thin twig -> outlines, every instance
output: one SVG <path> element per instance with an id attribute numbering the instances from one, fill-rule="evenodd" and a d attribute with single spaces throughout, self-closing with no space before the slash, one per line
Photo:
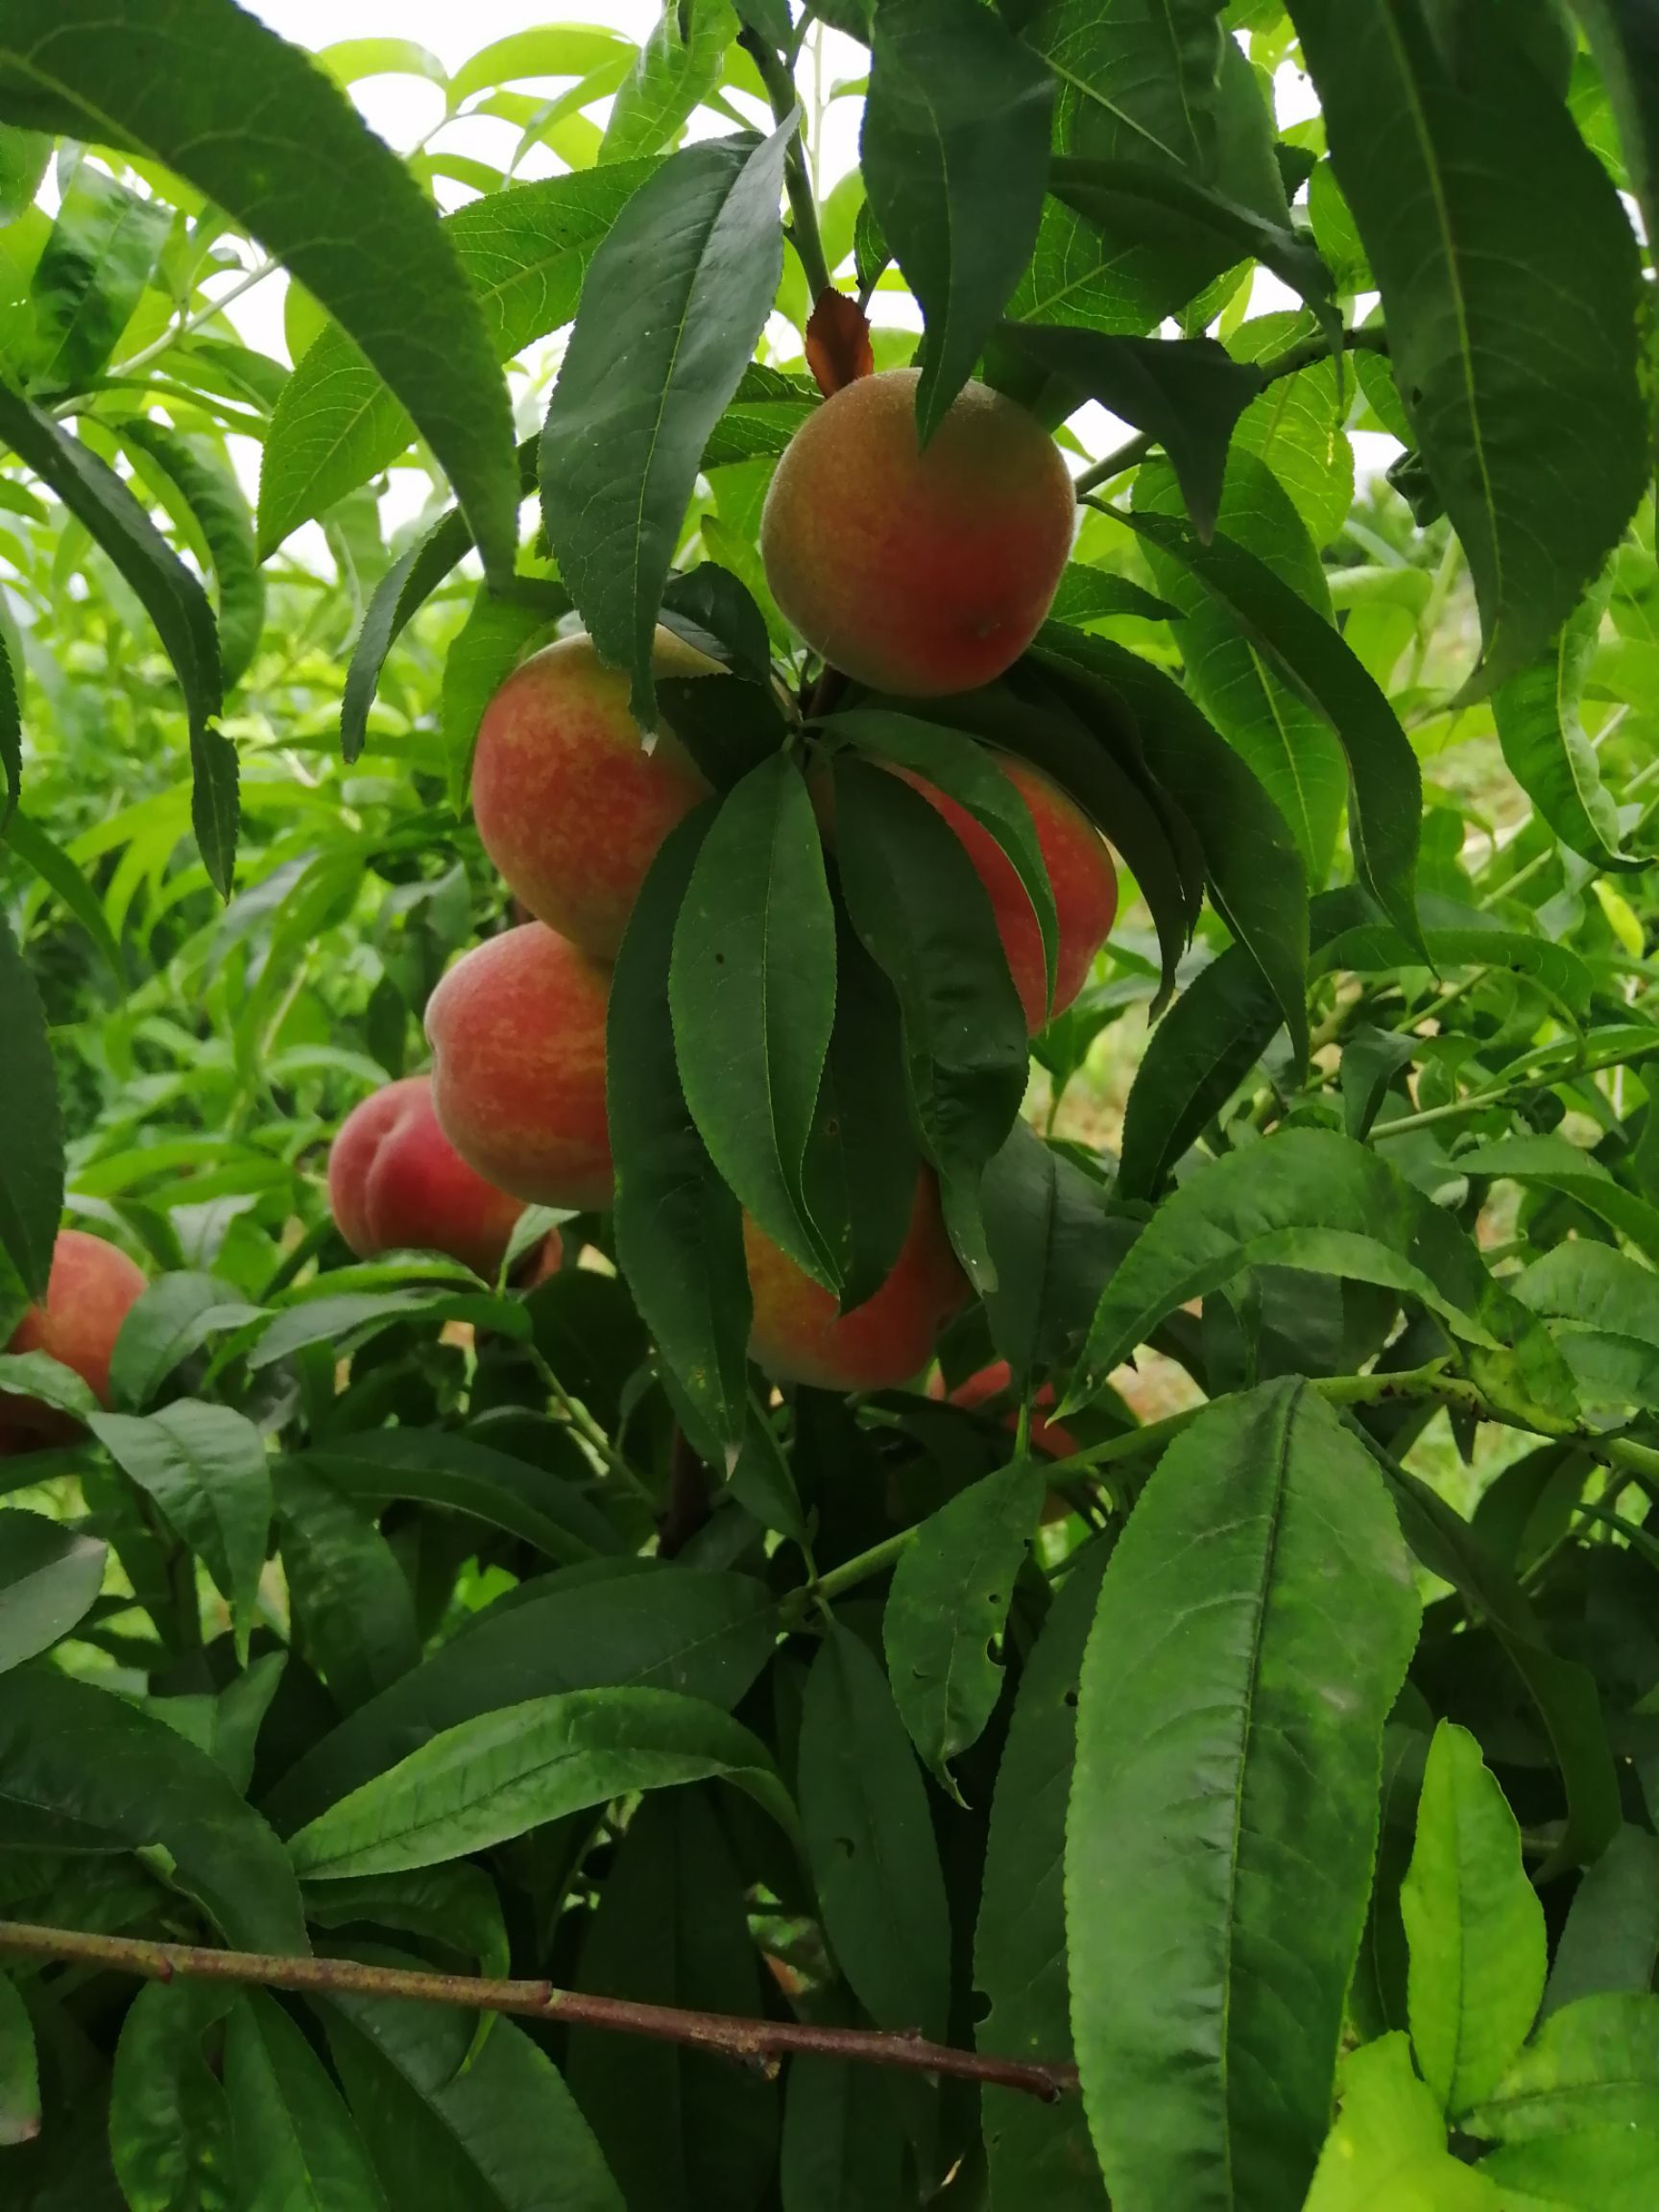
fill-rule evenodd
<path id="1" fill-rule="evenodd" d="M 788 234 L 799 257 L 813 303 L 830 285 L 830 276 L 822 243 L 815 196 L 798 131 L 784 156 L 784 179 L 793 222 Z M 744 30 L 737 40 L 757 65 L 778 125 L 783 125 L 800 111 L 800 95 L 787 65 L 759 34 Z"/>
<path id="2" fill-rule="evenodd" d="M 1024 2092 L 1050 2102 L 1077 2087 L 1076 2070 L 1070 2064 L 1019 2061 L 931 2043 L 919 2035 L 733 2016 L 561 1989 L 545 1981 L 514 1981 L 393 1969 L 349 1960 L 259 1954 L 0 1922 L 0 1955 L 72 1961 L 164 1982 L 179 1976 L 327 1996 L 342 1993 L 430 2003 L 545 2019 L 719 2052 L 731 2057 L 773 2066 L 786 2054 L 805 2054 L 966 2080 Z"/>

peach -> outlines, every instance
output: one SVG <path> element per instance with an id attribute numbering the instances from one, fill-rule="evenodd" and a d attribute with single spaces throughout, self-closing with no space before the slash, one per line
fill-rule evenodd
<path id="1" fill-rule="evenodd" d="M 329 1205 L 346 1242 L 363 1260 L 398 1247 L 444 1253 L 490 1278 L 497 1272 L 523 1207 L 522 1202 L 491 1185 L 459 1156 L 440 1127 L 432 1101 L 430 1077 L 418 1074 L 390 1084 L 354 1107 L 336 1136 L 328 1161 Z"/>
<path id="2" fill-rule="evenodd" d="M 146 1286 L 145 1275 L 126 1253 L 101 1238 L 76 1230 L 62 1230 L 56 1238 L 45 1303 L 30 1306 L 6 1347 L 7 1353 L 43 1352 L 78 1373 L 104 1406 L 108 1404 L 110 1358 L 122 1322 Z M 9 1393 L 0 1397 L 0 1454 L 72 1440 L 80 1426 L 68 1415 Z"/>
<path id="3" fill-rule="evenodd" d="M 1040 1409 L 1052 1407 L 1055 1402 L 1053 1387 L 1045 1383 L 1035 1396 L 1029 1432 L 1030 1447 L 1032 1454 L 1057 1459 L 1072 1456 L 1080 1447 L 1068 1429 L 1044 1419 Z M 972 1410 L 998 1398 L 1010 1389 L 1012 1379 L 1010 1363 L 999 1359 L 975 1372 L 949 1393 L 950 1404 Z M 928 1396 L 941 1399 L 945 1394 L 942 1377 L 936 1375 L 929 1382 Z M 1018 1431 L 1018 1410 L 1009 1410 L 1002 1425 L 1012 1433 Z"/>
<path id="4" fill-rule="evenodd" d="M 586 635 L 562 639 L 526 660 L 495 693 L 480 723 L 471 784 L 474 817 L 485 848 L 522 907 L 595 958 L 613 960 L 644 877 L 668 831 L 711 790 L 684 746 L 664 728 L 650 750 L 629 709 L 629 673 L 605 666 Z M 657 675 L 691 676 L 714 672 L 715 664 L 664 627 L 657 628 L 653 659 Z"/>
<path id="5" fill-rule="evenodd" d="M 976 688 L 999 676 L 1026 648 L 1047 613 L 1070 549 L 1076 505 L 1070 480 L 1056 445 L 1036 420 L 1014 402 L 974 381 L 960 394 L 924 451 L 918 447 L 914 407 L 918 372 L 900 369 L 857 379 L 828 398 L 797 432 L 777 468 L 761 516 L 761 548 L 768 582 L 781 610 L 827 662 L 866 685 L 901 696 L 929 697 Z"/>
<path id="6" fill-rule="evenodd" d="M 426 1032 L 433 1050 L 432 1100 L 441 1128 L 461 1157 L 486 1181 L 527 1201 L 587 1210 L 610 1205 L 613 1176 L 605 1100 L 605 1028 L 610 972 L 540 922 L 509 929 L 474 948 L 445 974 L 427 1004 Z"/>
<path id="7" fill-rule="evenodd" d="M 812 1281 L 745 1214 L 744 1243 L 754 1308 L 749 1349 L 751 1356 L 773 1379 L 841 1391 L 897 1386 L 917 1373 L 930 1358 L 941 1327 L 968 1301 L 969 1286 L 947 1238 L 934 1177 L 925 1169 L 919 1179 L 910 1225 L 895 1265 L 882 1286 L 861 1306 L 842 1315 L 833 1295 Z"/>
<path id="8" fill-rule="evenodd" d="M 1116 917 L 1118 887 L 1111 855 L 1094 825 L 1059 785 L 1039 769 L 1013 756 L 997 756 L 997 765 L 1020 792 L 1029 809 L 1055 901 L 1057 930 L 1055 987 L 1052 1013 L 1059 1014 L 1076 998 Z M 998 931 L 1030 1032 L 1036 1034 L 1051 1017 L 1046 1005 L 1046 978 L 1042 939 L 1036 917 L 1015 868 L 994 837 L 959 805 L 915 772 L 896 766 L 948 822 L 964 846 L 990 897 Z"/>

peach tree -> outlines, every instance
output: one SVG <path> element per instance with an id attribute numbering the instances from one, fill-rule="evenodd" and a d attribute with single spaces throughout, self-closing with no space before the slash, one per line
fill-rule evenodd
<path id="1" fill-rule="evenodd" d="M 228 0 L 0 0 L 0 2202 L 149 2212 L 830 2212 L 940 2204 L 1002 2212 L 1635 2212 L 1659 2182 L 1659 1121 L 1651 1108 L 1659 666 L 1650 253 L 1659 215 L 1659 35 L 1639 0 L 676 0 L 645 40 L 558 20 L 443 60 L 398 35 L 301 52 Z M 395 78 L 428 125 L 398 153 L 359 112 Z"/>

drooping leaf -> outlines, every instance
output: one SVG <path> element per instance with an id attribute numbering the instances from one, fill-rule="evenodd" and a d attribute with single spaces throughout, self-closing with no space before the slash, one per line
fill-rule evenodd
<path id="1" fill-rule="evenodd" d="M 833 1286 L 833 1260 L 808 1215 L 802 1182 L 803 1165 L 835 1013 L 835 927 L 817 824 L 805 780 L 792 760 L 778 754 L 750 772 L 724 800 L 700 846 L 675 926 L 668 982 L 678 1069 L 685 1101 L 714 1165 L 751 1215 L 808 1273 Z"/>
<path id="2" fill-rule="evenodd" d="M 1496 21 L 1450 65 L 1420 8 L 1382 0 L 1294 0 L 1290 10 L 1322 106 L 1333 162 L 1380 287 L 1396 380 L 1419 448 L 1468 558 L 1482 619 L 1481 679 L 1497 685 L 1542 655 L 1623 531 L 1647 478 L 1650 439 L 1639 387 L 1636 320 L 1640 256 L 1613 186 L 1559 103 Z"/>
<path id="3" fill-rule="evenodd" d="M 13 1354 L 0 1354 L 0 1390 L 65 1413 L 78 1422 L 86 1421 L 98 1409 L 98 1400 L 80 1373 L 43 1351 Z"/>
<path id="4" fill-rule="evenodd" d="M 272 1509 L 271 1478 L 263 1440 L 253 1423 L 228 1407 L 182 1399 L 146 1417 L 96 1412 L 88 1424 L 120 1466 L 155 1502 L 175 1532 L 200 1555 L 230 1609 L 239 1655 L 246 1662 L 266 1551 Z"/>
<path id="5" fill-rule="evenodd" d="M 17 818 L 16 811 L 21 792 L 21 722 L 18 685 L 12 665 L 11 649 L 5 629 L 0 629 L 0 771 L 4 774 L 7 794 L 4 816 L 0 818 L 0 827 L 9 836 Z"/>
<path id="6" fill-rule="evenodd" d="M 718 1708 L 669 1691 L 614 1688 L 571 1692 L 487 1713 L 446 1731 L 329 1809 L 292 1839 L 289 1849 L 296 1868 L 311 1880 L 397 1871 L 437 1863 L 515 1837 L 545 1821 L 643 1790 L 713 1777 L 732 1779 L 789 1829 L 794 1814 L 768 1754 L 756 1737 Z"/>
<path id="7" fill-rule="evenodd" d="M 246 672 L 258 643 L 264 617 L 266 592 L 257 561 L 251 514 L 236 479 L 201 440 L 190 440 L 147 417 L 128 421 L 121 425 L 122 440 L 148 455 L 173 483 L 200 528 L 212 563 L 216 592 L 221 680 L 227 691 L 234 687 Z"/>
<path id="8" fill-rule="evenodd" d="M 601 658 L 632 672 L 632 710 L 647 729 L 658 714 L 651 677 L 652 637 L 672 556 L 705 446 L 739 382 L 775 295 L 781 263 L 781 193 L 784 154 L 795 128 L 792 120 L 758 146 L 747 139 L 703 143 L 673 156 L 629 201 L 594 257 L 543 429 L 538 470 L 548 542 Z"/>
<path id="9" fill-rule="evenodd" d="M 101 1587 L 108 1549 L 106 1544 L 35 1512 L 8 1509 L 0 1512 L 0 1673 L 22 1664 L 66 1636 L 92 1606 Z"/>
<path id="10" fill-rule="evenodd" d="M 974 1945 L 974 1984 L 989 2003 L 975 2038 L 979 2050 L 1035 2062 L 1053 2062 L 1072 2056 L 1064 1889 L 1065 1828 L 1076 1747 L 1078 1679 L 1110 1549 L 1097 1542 L 1070 1567 L 1022 1676 L 994 1795 Z M 984 2129 L 992 2200 L 998 2212 L 1038 2196 L 1056 2212 L 1100 2212 L 1106 2200 L 1080 2100 L 1063 2099 L 1050 2106 L 1008 2090 L 984 2091 Z"/>
<path id="11" fill-rule="evenodd" d="M 495 357 L 503 361 L 570 321 L 576 311 L 588 266 L 624 204 L 656 165 L 642 162 L 541 179 L 484 196 L 443 219 L 442 226 L 470 286 Z M 306 351 L 277 398 L 261 469 L 258 519 L 259 553 L 265 558 L 302 522 L 325 512 L 396 458 L 407 445 L 413 426 L 406 404 L 356 343 L 348 325 L 328 325 Z"/>
<path id="12" fill-rule="evenodd" d="M 587 2126 L 553 2063 L 529 2035 L 503 2018 L 467 2064 L 473 2023 L 469 2013 L 441 2006 L 339 1994 L 329 1998 L 325 2013 L 329 2051 L 389 2203 L 439 2212 L 624 2212 L 623 2200 Z"/>
<path id="13" fill-rule="evenodd" d="M 421 1651 L 409 1582 L 390 1547 L 368 1513 L 345 1497 L 327 1478 L 300 1460 L 279 1461 L 273 1476 L 273 1494 L 295 1633 L 303 1650 L 340 1706 L 350 1713 L 417 1667 Z"/>
<path id="14" fill-rule="evenodd" d="M 1074 2027 L 1086 2112 L 1114 2203 L 1126 2212 L 1166 2205 L 1272 2208 L 1301 2200 L 1327 2128 L 1343 2006 L 1372 1883 L 1382 1727 L 1418 1633 L 1419 1605 L 1388 1501 L 1366 1455 L 1307 1386 L 1291 1379 L 1209 1407 L 1160 1461 L 1112 1555 L 1083 1666 L 1065 1872 Z"/>
<path id="15" fill-rule="evenodd" d="M 1041 214 L 1054 99 L 1054 78 L 991 10 L 963 7 L 958 0 L 886 0 L 875 17 L 872 65 L 860 141 L 861 165 L 873 212 L 924 313 L 927 337 L 917 392 L 918 433 L 925 446 L 960 391 L 1032 253 Z"/>
<path id="16" fill-rule="evenodd" d="M 229 2111 L 223 2086 L 207 2061 L 203 2039 L 236 2001 L 231 1990 L 202 1983 L 153 1983 L 141 1988 L 123 2020 L 111 2079 L 109 2135 L 111 2156 L 130 2212 L 230 2212 L 237 2175 Z"/>
<path id="17" fill-rule="evenodd" d="M 1163 1203 L 1110 1282 L 1096 1312 L 1070 1404 L 1081 1404 L 1165 1314 L 1232 1279 L 1247 1265 L 1285 1265 L 1382 1284 L 1415 1296 L 1462 1334 L 1478 1342 L 1490 1340 L 1481 1321 L 1459 1302 L 1466 1286 L 1455 1281 L 1441 1288 L 1442 1256 L 1426 1235 L 1431 1223 L 1416 1191 L 1374 1153 L 1333 1131 L 1285 1129 L 1263 1143 L 1220 1157 Z"/>
<path id="18" fill-rule="evenodd" d="M 119 989 L 126 990 L 127 977 L 120 948 L 105 915 L 104 906 L 80 867 L 36 820 L 20 811 L 13 811 L 4 827 L 5 842 L 59 898 L 98 949 Z M 4 721 L 5 673 L 0 665 L 0 725 Z M 4 645 L 0 642 L 0 663 L 4 663 Z"/>
<path id="19" fill-rule="evenodd" d="M 141 1411 L 157 1388 L 183 1359 L 219 1331 L 235 1329 L 261 1317 L 265 1309 L 242 1301 L 231 1285 L 207 1272 L 170 1271 L 150 1284 L 124 1318 L 110 1358 L 110 1392 L 119 1408 Z"/>
<path id="20" fill-rule="evenodd" d="M 288 266 L 313 298 L 337 318 L 403 402 L 449 477 L 491 570 L 512 568 L 514 489 L 508 403 L 477 306 L 429 203 L 398 158 L 362 124 L 344 92 L 303 55 L 245 12 L 209 0 L 166 0 L 112 21 L 94 0 L 22 0 L 0 26 L 0 55 L 9 107 L 41 99 L 69 104 L 81 137 L 128 139 L 187 180 Z"/>
<path id="21" fill-rule="evenodd" d="M 286 1834 L 445 1730 L 501 1707 L 570 1690 L 613 1684 L 657 1687 L 730 1708 L 744 1695 L 769 1659 L 775 1639 L 775 1602 L 764 1585 L 748 1576 L 693 1571 L 647 1561 L 616 1561 L 567 1570 L 499 1603 L 325 1737 L 285 1775 L 269 1801 L 270 1816 Z"/>
<path id="22" fill-rule="evenodd" d="M 224 2085 L 246 2212 L 382 2212 L 386 2203 L 361 2138 L 328 2073 L 301 2031 L 272 1996 L 255 1988 L 239 1993 L 227 2019 L 224 2052 Z"/>
<path id="23" fill-rule="evenodd" d="M 0 1032 L 7 1040 L 7 1135 L 0 1148 L 0 1247 L 20 1277 L 24 1290 L 37 1298 L 45 1295 L 62 1202 L 64 1175 L 63 1140 L 55 1070 L 42 1000 L 5 915 L 0 914 Z"/>
<path id="24" fill-rule="evenodd" d="M 1650 1991 L 1659 1956 L 1659 1842 L 1648 1830 L 1626 1822 L 1582 1876 L 1558 1939 L 1541 2008 L 1545 2017 L 1584 1997 L 1618 1991 Z"/>
<path id="25" fill-rule="evenodd" d="M 1431 1747 L 1418 1812 L 1415 1847 L 1400 1898 L 1410 1952 L 1409 1999 L 1412 2044 L 1425 2079 L 1443 2108 L 1457 2116 L 1489 2094 L 1519 2049 L 1536 2014 L 1545 1981 L 1546 1950 L 1543 1909 L 1524 1870 L 1519 1827 L 1473 1736 L 1449 1721 L 1441 1721 Z"/>
<path id="26" fill-rule="evenodd" d="M 758 1965 L 748 1926 L 743 1880 L 706 1791 L 688 1787 L 647 1799 L 636 1814 L 608 1874 L 581 1955 L 575 1986 L 584 1991 L 751 2018 L 761 2010 Z M 688 2212 L 704 2202 L 750 2212 L 767 2185 L 778 2149 L 776 2090 L 763 2077 L 735 2068 L 722 2055 L 573 2031 L 565 2071 L 570 2087 L 629 2202 L 677 2207 Z M 650 2128 L 638 2124 L 642 2108 L 657 2116 Z"/>
<path id="27" fill-rule="evenodd" d="M 632 71 L 618 87 L 597 158 L 600 164 L 658 154 L 677 139 L 685 123 L 719 82 L 727 50 L 738 30 L 738 16 L 729 0 L 690 0 L 685 7 L 667 5 L 640 48 Z"/>
<path id="28" fill-rule="evenodd" d="M 826 1932 L 837 1962 L 858 2000 L 878 2025 L 937 2037 L 943 2032 L 948 2006 L 950 1936 L 947 1901 L 924 1786 L 881 1668 L 863 1644 L 838 1623 L 827 1636 L 807 1678 L 800 1742 L 798 1789 L 803 1827 Z"/>
<path id="29" fill-rule="evenodd" d="M 161 1722 L 116 1695 L 42 1666 L 0 1675 L 0 1759 L 8 1780 L 0 1803 L 0 1845 L 11 1850 L 65 1849 L 106 1853 L 161 1847 L 173 1885 L 202 1903 L 231 1945 L 267 1952 L 303 1952 L 306 1946 L 299 1891 L 280 1843 L 212 1760 Z"/>
<path id="30" fill-rule="evenodd" d="M 884 1615 L 884 1645 L 895 1703 L 921 1756 L 952 1794 L 958 1793 L 948 1763 L 979 1739 L 1002 1688 L 1002 1669 L 991 1656 L 991 1645 L 1003 1633 L 1018 1571 L 1031 1545 L 1046 1486 L 1039 1462 L 1019 1459 L 962 1490 L 924 1523 L 896 1567 Z"/>
<path id="31" fill-rule="evenodd" d="M 993 1340 L 1018 1380 L 1034 1370 L 1070 1366 L 1079 1351 L 1112 1263 L 1116 1244 L 1099 1186 L 1058 1148 L 1041 1141 L 1023 1120 L 1016 1121 L 1003 1146 L 986 1167 L 981 1192 L 986 1238 L 998 1283 L 984 1299 Z"/>
<path id="32" fill-rule="evenodd" d="M 83 389 L 106 365 L 154 272 L 172 217 L 161 203 L 141 196 L 84 161 L 75 169 L 30 282 L 34 325 L 27 352 L 27 377 L 32 390 L 50 394 Z"/>
<path id="33" fill-rule="evenodd" d="M 1593 589 L 1566 622 L 1547 652 L 1498 686 L 1492 696 L 1492 709 L 1506 765 L 1561 841 L 1599 868 L 1630 869 L 1640 864 L 1623 854 L 1615 803 L 1601 781 L 1596 750 L 1580 721 L 1580 703 L 1605 609 L 1606 590 Z"/>

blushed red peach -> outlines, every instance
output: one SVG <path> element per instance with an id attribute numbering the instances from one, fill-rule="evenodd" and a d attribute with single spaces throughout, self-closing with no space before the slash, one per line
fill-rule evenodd
<path id="1" fill-rule="evenodd" d="M 1037 767 L 1013 756 L 998 755 L 995 762 L 1026 802 L 1054 897 L 1056 912 L 1056 970 L 1052 1015 L 1073 1003 L 1117 916 L 1118 881 L 1110 852 L 1094 825 L 1058 783 Z M 1034 1034 L 1052 1017 L 1046 1005 L 1046 975 L 1041 933 L 1033 908 L 1014 866 L 994 836 L 954 801 L 909 769 L 894 768 L 922 793 L 956 832 L 986 888 L 1029 1030 Z"/>
<path id="2" fill-rule="evenodd" d="M 1026 410 L 976 381 L 967 384 L 924 450 L 918 445 L 915 414 L 916 370 L 897 370 L 857 379 L 828 398 L 796 433 L 774 475 L 762 514 L 761 549 L 770 589 L 785 615 L 829 663 L 870 686 L 902 696 L 928 697 L 979 687 L 1001 674 L 1028 645 L 1046 614 L 1070 552 L 1076 508 L 1071 482 L 1054 441 Z"/>
<path id="3" fill-rule="evenodd" d="M 430 1078 L 422 1073 L 388 1084 L 356 1106 L 339 1130 L 328 1157 L 329 1205 L 346 1242 L 363 1260 L 398 1248 L 432 1250 L 447 1255 L 490 1278 L 497 1272 L 523 1207 L 522 1201 L 495 1188 L 460 1157 L 441 1128 L 432 1101 Z"/>
<path id="4" fill-rule="evenodd" d="M 605 1102 L 605 1023 L 611 972 L 539 922 L 509 930 L 477 946 L 445 974 L 427 1004 L 425 1029 L 433 1050 L 432 1099 L 441 1128 L 461 1157 L 488 1182 L 526 1201 L 580 1209 L 603 1208 L 612 1202 L 613 1173 Z"/>
<path id="5" fill-rule="evenodd" d="M 1056 1459 L 1072 1456 L 1080 1448 L 1068 1429 L 1044 1419 L 1042 1409 L 1052 1407 L 1056 1400 L 1052 1386 L 1045 1383 L 1035 1396 L 1029 1432 L 1031 1453 Z M 998 1398 L 1010 1389 L 1012 1378 L 1010 1363 L 998 1359 L 973 1374 L 949 1393 L 950 1404 L 972 1410 Z M 935 1375 L 930 1382 L 928 1395 L 937 1399 L 945 1396 L 943 1379 Z M 1018 1432 L 1018 1412 L 1010 1410 L 1002 1425 L 1011 1432 Z"/>
<path id="6" fill-rule="evenodd" d="M 78 1373 L 104 1406 L 108 1404 L 110 1357 L 123 1321 L 146 1286 L 146 1276 L 127 1254 L 102 1238 L 76 1230 L 62 1230 L 56 1238 L 45 1302 L 30 1305 L 5 1349 L 10 1353 L 42 1352 Z M 11 1394 L 0 1396 L 0 1453 L 27 1451 L 74 1438 L 80 1428 L 71 1416 Z"/>
<path id="7" fill-rule="evenodd" d="M 481 721 L 470 784 L 474 815 L 486 850 L 522 907 L 592 956 L 613 960 L 644 877 L 666 835 L 711 790 L 685 747 L 664 728 L 650 750 L 629 709 L 629 673 L 605 666 L 586 635 L 559 640 L 524 661 L 494 695 Z M 660 677 L 712 674 L 715 664 L 664 627 L 657 628 L 652 665 Z"/>
<path id="8" fill-rule="evenodd" d="M 894 1387 L 914 1376 L 931 1357 L 941 1329 L 967 1301 L 970 1287 L 947 1238 L 934 1177 L 925 1170 L 919 1179 L 909 1228 L 894 1267 L 881 1286 L 862 1305 L 841 1315 L 834 1296 L 813 1281 L 745 1214 L 744 1242 L 754 1308 L 749 1348 L 751 1356 L 771 1378 L 840 1391 Z"/>

